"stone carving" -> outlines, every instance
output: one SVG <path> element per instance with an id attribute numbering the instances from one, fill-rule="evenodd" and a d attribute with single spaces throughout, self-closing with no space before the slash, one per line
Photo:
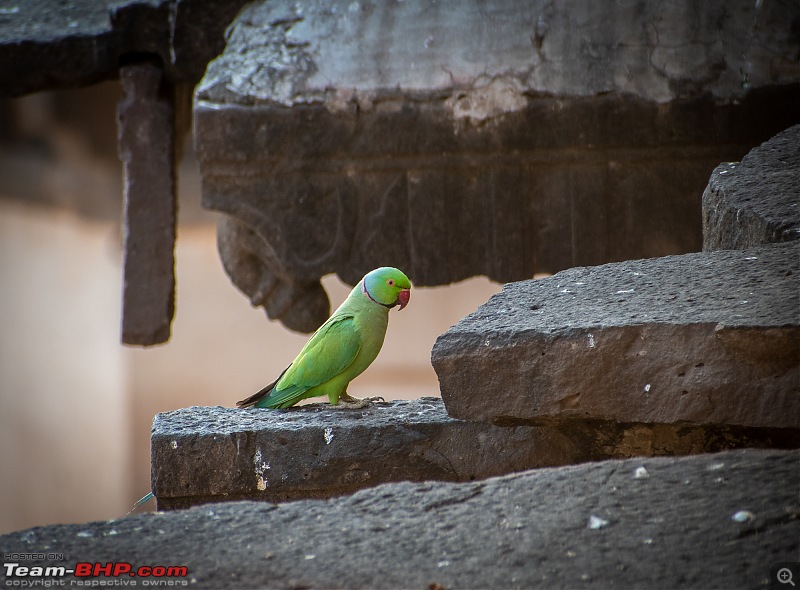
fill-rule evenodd
<path id="1" fill-rule="evenodd" d="M 236 286 L 251 297 L 251 303 L 255 306 L 263 306 L 270 318 L 280 320 L 290 329 L 303 332 L 311 332 L 319 326 L 318 318 L 329 316 L 330 304 L 326 293 L 318 281 L 300 282 L 284 271 L 270 244 L 266 243 L 255 231 L 230 216 L 221 220 L 218 227 L 218 245 L 224 268 Z"/>
<path id="2" fill-rule="evenodd" d="M 696 16 L 693 2 L 643 6 L 573 0 L 567 3 L 463 2 L 455 12 L 420 0 L 399 3 L 258 1 L 245 7 L 229 30 L 227 50 L 210 65 L 195 94 L 195 140 L 203 177 L 203 204 L 237 220 L 220 226 L 221 253 L 233 281 L 257 304 L 263 301 L 271 318 L 281 317 L 297 329 L 308 330 L 326 319 L 323 294 L 310 286 L 329 272 L 352 284 L 373 267 L 388 264 L 403 268 L 417 285 L 440 285 L 481 274 L 503 283 L 574 266 L 695 251 L 701 248 L 700 197 L 711 170 L 721 161 L 739 159 L 748 149 L 800 118 L 800 68 L 793 60 L 790 23 L 800 8 L 769 2 L 732 11 L 724 1 L 705 2 Z M 278 299 L 302 292 L 305 298 L 291 314 L 281 314 L 282 305 L 262 296 L 267 284 Z"/>

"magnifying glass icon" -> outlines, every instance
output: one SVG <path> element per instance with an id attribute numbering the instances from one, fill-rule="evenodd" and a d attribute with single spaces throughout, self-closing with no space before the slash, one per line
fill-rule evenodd
<path id="1" fill-rule="evenodd" d="M 796 586 L 792 579 L 793 575 L 791 570 L 787 568 L 782 568 L 777 571 L 776 577 L 779 583 L 784 584 L 790 584 L 794 587 Z"/>

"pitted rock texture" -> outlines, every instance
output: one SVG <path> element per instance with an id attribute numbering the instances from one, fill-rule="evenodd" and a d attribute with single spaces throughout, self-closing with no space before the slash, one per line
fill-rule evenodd
<path id="1" fill-rule="evenodd" d="M 797 437 L 800 417 L 800 241 L 739 251 L 720 251 L 571 269 L 544 279 L 512 283 L 437 339 L 431 356 L 448 413 L 456 418 L 503 423 L 546 423 L 550 420 L 593 419 L 671 424 L 711 424 L 790 429 Z"/>
<path id="2" fill-rule="evenodd" d="M 800 125 L 795 125 L 752 150 L 738 163 L 733 162 L 720 164 L 713 172 L 703 196 L 703 250 L 708 251 L 723 249 L 740 249 L 759 245 L 800 239 Z"/>
<path id="3" fill-rule="evenodd" d="M 209 68 L 195 95 L 195 145 L 202 172 L 203 205 L 234 218 L 220 226 L 220 252 L 227 272 L 252 303 L 294 330 L 311 332 L 327 318 L 328 300 L 318 281 L 333 272 L 352 285 L 371 269 L 387 264 L 403 269 L 418 286 L 443 285 L 481 274 L 502 283 L 575 266 L 698 251 L 702 245 L 700 197 L 712 169 L 721 161 L 739 160 L 749 149 L 800 120 L 800 78 L 789 24 L 797 8 L 777 2 L 733 10 L 722 0 L 697 6 L 690 2 L 636 5 L 613 2 L 461 2 L 456 11 L 422 0 L 384 3 L 303 1 L 256 2 L 244 9 L 230 28 L 226 50 Z"/>
<path id="4" fill-rule="evenodd" d="M 391 483 L 333 500 L 308 500 L 276 505 L 259 502 L 235 502 L 78 525 L 51 525 L 0 536 L 1 553 L 42 554 L 24 562 L 25 566 L 74 566 L 76 561 L 106 563 L 121 560 L 134 566 L 186 565 L 189 585 L 196 588 L 627 588 L 767 588 L 773 563 L 796 560 L 800 547 L 800 509 L 796 498 L 800 480 L 800 453 L 748 450 L 680 458 L 649 458 L 542 469 L 471 483 Z M 46 561 L 55 552 L 70 555 L 67 561 Z"/>

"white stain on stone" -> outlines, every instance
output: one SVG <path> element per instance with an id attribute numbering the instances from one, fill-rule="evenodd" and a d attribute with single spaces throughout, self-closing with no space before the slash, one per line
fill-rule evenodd
<path id="1" fill-rule="evenodd" d="M 178 448 L 178 444 L 177 440 L 172 440 L 170 444 L 172 449 L 176 449 Z"/>
<path id="2" fill-rule="evenodd" d="M 634 472 L 634 478 L 639 479 L 646 479 L 650 476 L 648 472 L 644 466 L 641 466 L 636 468 Z"/>
<path id="3" fill-rule="evenodd" d="M 254 456 L 254 462 L 256 478 L 256 486 L 259 491 L 263 491 L 268 487 L 269 483 L 265 475 L 265 471 L 270 469 L 270 464 L 264 461 L 259 447 Z"/>
<path id="4" fill-rule="evenodd" d="M 325 442 L 329 445 L 332 441 L 334 437 L 334 435 L 332 427 L 326 427 L 324 430 L 324 438 Z"/>
<path id="5" fill-rule="evenodd" d="M 644 390 L 645 393 L 649 393 L 651 389 L 651 383 L 650 385 L 649 383 L 645 385 Z"/>
<path id="6" fill-rule="evenodd" d="M 484 77 L 476 80 L 473 88 L 458 91 L 446 101 L 446 106 L 450 108 L 454 118 L 458 120 L 470 120 L 476 122 L 480 122 L 498 117 L 505 114 L 519 111 L 527 106 L 528 101 L 524 94 L 522 85 L 518 79 L 512 76 L 501 76 L 488 80 Z"/>
<path id="7" fill-rule="evenodd" d="M 588 333 L 588 344 L 589 348 L 595 348 L 595 340 L 594 335 L 590 333 L 589 335 Z"/>

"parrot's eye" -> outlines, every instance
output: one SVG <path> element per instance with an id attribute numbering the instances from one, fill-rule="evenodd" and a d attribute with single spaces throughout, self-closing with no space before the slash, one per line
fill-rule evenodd
<path id="1" fill-rule="evenodd" d="M 395 282 L 393 279 L 388 279 L 387 281 L 387 285 L 392 286 L 394 286 Z"/>

